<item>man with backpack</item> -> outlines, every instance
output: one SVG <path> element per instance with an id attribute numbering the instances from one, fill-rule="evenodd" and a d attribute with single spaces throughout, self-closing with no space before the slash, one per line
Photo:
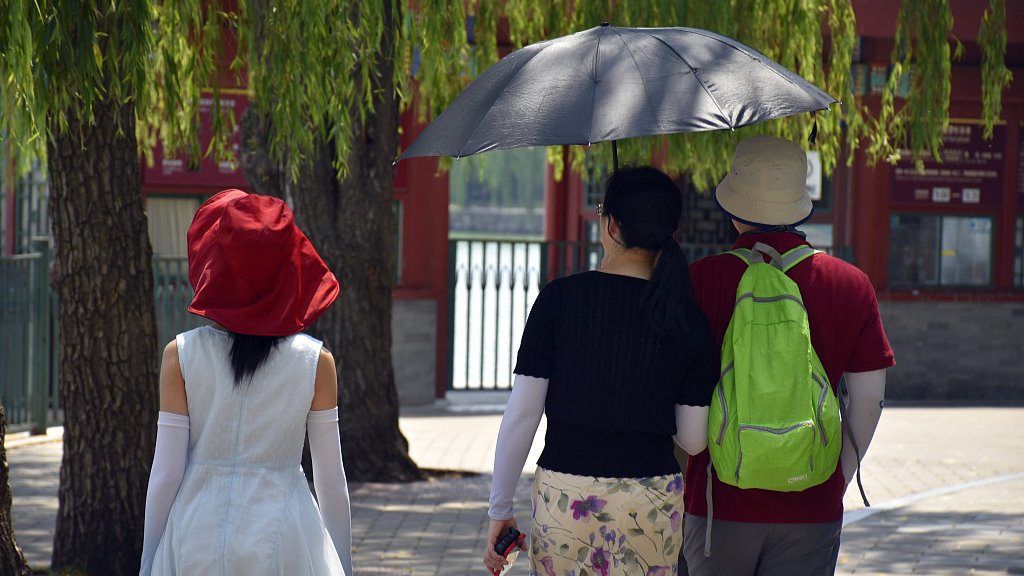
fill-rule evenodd
<path id="1" fill-rule="evenodd" d="M 722 354 L 723 371 L 709 417 L 709 449 L 688 459 L 685 486 L 684 556 L 690 576 L 830 575 L 834 573 L 843 513 L 843 496 L 874 433 L 883 405 L 885 370 L 895 362 L 883 329 L 874 290 L 864 272 L 839 259 L 812 249 L 796 226 L 809 219 L 813 207 L 806 189 L 806 154 L 795 142 L 762 135 L 743 140 L 734 153 L 732 169 L 715 190 L 715 199 L 740 233 L 732 251 L 699 260 L 690 266 L 695 294 L 709 320 Z M 840 429 L 838 387 L 845 374 L 848 395 L 847 409 Z"/>

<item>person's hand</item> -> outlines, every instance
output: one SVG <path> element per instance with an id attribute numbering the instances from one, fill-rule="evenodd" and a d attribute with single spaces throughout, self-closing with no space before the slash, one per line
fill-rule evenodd
<path id="1" fill-rule="evenodd" d="M 495 546 L 502 536 L 504 536 L 510 527 L 518 528 L 515 518 L 511 518 L 506 520 L 499 520 L 491 519 L 489 525 L 485 546 L 485 551 L 483 561 L 485 565 L 492 573 L 499 573 L 507 562 L 505 558 L 499 554 L 494 550 Z M 525 551 L 525 540 L 519 547 Z"/>

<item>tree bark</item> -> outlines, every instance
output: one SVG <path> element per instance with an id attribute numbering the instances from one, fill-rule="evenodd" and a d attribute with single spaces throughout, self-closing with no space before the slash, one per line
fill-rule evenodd
<path id="1" fill-rule="evenodd" d="M 362 125 L 355 110 L 350 113 L 353 125 L 359 126 L 348 161 L 348 177 L 339 183 L 333 166 L 334 148 L 330 142 L 322 142 L 313 162 L 287 190 L 294 203 L 297 220 L 342 285 L 338 300 L 313 327 L 312 333 L 322 339 L 335 356 L 338 366 L 340 423 L 347 475 L 355 481 L 409 481 L 423 478 L 421 473 L 408 454 L 408 443 L 398 427 L 398 400 L 391 355 L 391 323 L 395 262 L 395 218 L 393 204 L 393 153 L 398 149 L 399 105 L 392 79 L 395 49 L 394 27 L 390 24 L 375 57 L 377 74 L 373 78 L 374 110 Z"/>
<path id="2" fill-rule="evenodd" d="M 102 100 L 94 105 L 95 122 L 90 123 L 68 110 L 68 130 L 62 134 L 53 126 L 54 139 L 48 146 L 51 218 L 55 245 L 55 282 L 59 299 L 60 361 L 60 396 L 64 411 L 64 449 L 59 490 L 59 505 L 52 559 L 54 569 L 77 567 L 93 574 L 120 576 L 138 573 L 143 535 L 145 499 L 154 446 L 158 400 L 158 366 L 153 291 L 152 254 L 141 190 L 133 105 Z"/>
<path id="3" fill-rule="evenodd" d="M 336 302 L 307 332 L 322 340 L 336 358 L 339 386 L 340 426 L 347 477 L 352 481 L 408 481 L 422 479 L 422 474 L 408 455 L 408 443 L 398 427 L 398 400 L 391 355 L 391 324 L 396 224 L 393 206 L 393 156 L 398 147 L 399 103 L 391 80 L 394 63 L 395 37 L 390 33 L 382 42 L 377 58 L 374 113 L 368 113 L 355 141 L 348 162 L 349 176 L 340 183 L 333 165 L 335 155 L 332 141 L 320 141 L 310 163 L 302 170 L 297 182 L 283 186 L 297 222 L 339 281 L 342 290 Z M 243 169 L 255 192 L 280 196 L 283 179 L 267 153 L 266 136 L 269 132 L 265 119 L 258 117 L 253 103 L 249 107 L 255 117 L 243 118 L 242 139 Z M 351 115 L 353 126 L 361 123 L 355 110 Z"/>
<path id="4" fill-rule="evenodd" d="M 16 543 L 11 514 L 12 494 L 9 482 L 9 468 L 6 458 L 6 451 L 4 447 L 4 442 L 6 430 L 6 422 L 2 402 L 0 400 L 0 576 L 31 576 L 33 572 L 27 563 L 21 550 Z"/>
<path id="5" fill-rule="evenodd" d="M 279 163 L 275 161 L 269 149 L 270 130 L 271 122 L 269 115 L 260 112 L 258 102 L 248 105 L 239 119 L 240 141 L 240 165 L 247 182 L 254 193 L 284 199 L 285 177 Z"/>

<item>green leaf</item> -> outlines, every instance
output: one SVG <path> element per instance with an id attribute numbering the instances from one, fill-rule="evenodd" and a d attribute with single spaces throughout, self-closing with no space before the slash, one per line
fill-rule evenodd
<path id="1" fill-rule="evenodd" d="M 557 507 L 562 513 L 566 513 L 569 500 L 568 495 L 566 493 L 562 493 L 557 503 Z"/>
<path id="2" fill-rule="evenodd" d="M 596 514 L 595 517 L 599 522 L 604 523 L 608 523 L 616 521 L 609 513 L 601 512 L 603 513 Z"/>

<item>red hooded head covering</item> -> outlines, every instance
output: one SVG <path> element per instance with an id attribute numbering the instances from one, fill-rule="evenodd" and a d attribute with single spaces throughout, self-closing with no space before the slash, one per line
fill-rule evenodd
<path id="1" fill-rule="evenodd" d="M 301 231 L 293 224 L 293 212 L 282 200 L 273 197 L 250 194 L 237 190 L 225 190 L 212 197 L 199 208 L 187 233 L 190 282 L 195 292 L 189 311 L 219 323 L 230 331 L 242 334 L 268 336 L 286 336 L 303 331 L 333 303 L 340 290 L 338 282 Z"/>

